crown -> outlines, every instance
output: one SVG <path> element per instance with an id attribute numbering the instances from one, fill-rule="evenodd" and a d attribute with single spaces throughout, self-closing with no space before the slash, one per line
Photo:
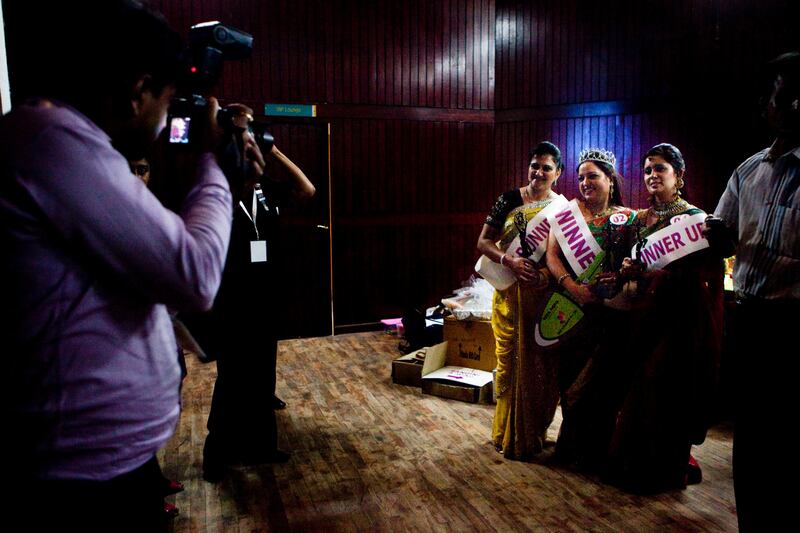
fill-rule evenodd
<path id="1" fill-rule="evenodd" d="M 599 148 L 591 148 L 586 150 L 581 151 L 579 157 L 579 165 L 587 161 L 597 161 L 606 163 L 610 165 L 616 170 L 616 160 L 615 155 L 611 151 Z"/>

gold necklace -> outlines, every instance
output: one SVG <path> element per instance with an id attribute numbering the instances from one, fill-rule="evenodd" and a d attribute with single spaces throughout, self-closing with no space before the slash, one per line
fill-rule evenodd
<path id="1" fill-rule="evenodd" d="M 593 218 L 599 218 L 605 216 L 609 214 L 613 211 L 613 207 L 609 206 L 602 210 L 598 212 L 594 212 L 588 204 L 586 204 L 586 206 Z"/>
<path id="2" fill-rule="evenodd" d="M 689 204 L 684 199 L 678 196 L 676 198 L 660 206 L 655 204 L 650 208 L 655 215 L 659 218 L 675 215 L 685 210 Z"/>

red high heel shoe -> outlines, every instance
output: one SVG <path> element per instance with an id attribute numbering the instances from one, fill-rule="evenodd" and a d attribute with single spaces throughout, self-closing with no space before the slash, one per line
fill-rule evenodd
<path id="1" fill-rule="evenodd" d="M 688 463 L 687 468 L 686 483 L 687 485 L 698 484 L 702 482 L 702 471 L 699 465 L 693 456 L 690 454 Z"/>
<path id="2" fill-rule="evenodd" d="M 174 494 L 176 494 L 185 490 L 184 485 L 178 481 L 166 479 L 164 485 L 163 492 L 164 496 L 168 496 Z"/>
<path id="3" fill-rule="evenodd" d="M 165 501 L 163 504 L 163 512 L 166 517 L 172 519 L 179 515 L 180 511 L 175 505 Z"/>

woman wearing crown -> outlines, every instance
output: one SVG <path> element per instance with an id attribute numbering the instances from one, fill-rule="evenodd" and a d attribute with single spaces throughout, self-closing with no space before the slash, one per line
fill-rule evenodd
<path id="1" fill-rule="evenodd" d="M 650 195 L 651 207 L 639 212 L 635 223 L 641 240 L 635 251 L 637 261 L 647 269 L 641 282 L 631 329 L 636 332 L 632 345 L 635 356 L 631 366 L 634 374 L 619 414 L 610 450 L 608 480 L 634 492 L 645 493 L 684 487 L 687 482 L 700 482 L 700 469 L 690 455 L 691 444 L 702 444 L 710 422 L 720 350 L 722 303 L 722 263 L 712 255 L 700 230 L 707 214 L 683 199 L 685 165 L 680 150 L 669 144 L 658 144 L 648 151 L 643 159 L 644 183 Z M 626 258 L 624 272 L 632 261 Z"/>
<path id="2" fill-rule="evenodd" d="M 551 232 L 547 253 L 547 267 L 565 292 L 561 303 L 553 299 L 553 308 L 561 306 L 558 316 L 561 320 L 578 322 L 571 332 L 555 340 L 561 344 L 559 378 L 563 419 L 556 450 L 557 459 L 566 463 L 577 463 L 584 468 L 593 469 L 603 465 L 621 397 L 617 392 L 617 380 L 624 377 L 624 356 L 627 352 L 627 312 L 604 305 L 613 303 L 618 281 L 614 277 L 635 241 L 635 211 L 624 207 L 620 189 L 621 177 L 616 170 L 616 159 L 612 152 L 600 148 L 581 151 L 577 168 L 580 197 L 571 201 L 568 207 L 550 218 Z"/>
<path id="3" fill-rule="evenodd" d="M 560 150 L 550 142 L 542 142 L 532 149 L 528 172 L 528 184 L 501 195 L 487 217 L 477 244 L 478 249 L 483 255 L 476 269 L 496 287 L 493 302 L 492 324 L 495 335 L 497 363 L 496 378 L 497 403 L 493 423 L 492 436 L 495 449 L 510 459 L 528 459 L 542 451 L 546 431 L 552 421 L 558 403 L 557 362 L 556 356 L 534 343 L 533 327 L 554 284 L 544 262 L 548 232 L 547 215 L 566 204 L 566 198 L 551 191 L 563 168 Z M 493 270 L 503 274 L 499 280 L 486 274 L 484 262 Z"/>

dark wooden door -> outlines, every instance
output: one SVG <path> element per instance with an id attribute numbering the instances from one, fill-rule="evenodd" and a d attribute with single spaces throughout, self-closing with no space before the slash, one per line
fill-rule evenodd
<path id="1" fill-rule="evenodd" d="M 284 256 L 280 261 L 280 277 L 276 281 L 276 295 L 280 295 L 272 305 L 280 306 L 279 336 L 285 338 L 326 336 L 332 334 L 331 301 L 331 254 L 329 200 L 328 146 L 328 128 L 326 123 L 280 122 L 271 117 L 267 122 L 268 129 L 275 137 L 275 145 L 297 165 L 301 168 L 317 189 L 314 198 L 300 202 L 291 202 L 283 208 L 281 214 L 282 252 Z M 286 172 L 274 163 L 268 163 L 267 172 Z"/>

